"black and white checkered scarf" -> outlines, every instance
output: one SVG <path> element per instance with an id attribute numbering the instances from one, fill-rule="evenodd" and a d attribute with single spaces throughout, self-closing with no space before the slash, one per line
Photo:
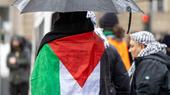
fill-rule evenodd
<path id="1" fill-rule="evenodd" d="M 151 33 L 147 31 L 140 31 L 138 32 L 132 33 L 130 36 L 131 40 L 133 40 L 137 42 L 138 43 L 146 45 L 146 47 L 142 50 L 141 51 L 138 55 L 138 57 L 142 57 L 153 54 L 160 52 L 162 52 L 166 54 L 166 49 L 168 47 L 164 44 L 162 44 L 155 40 L 155 39 L 152 33 Z M 135 64 L 134 62 L 129 71 L 129 75 L 133 74 L 133 73 L 135 70 Z"/>
<path id="2" fill-rule="evenodd" d="M 151 33 L 147 31 L 139 31 L 141 32 L 137 32 L 130 35 L 130 38 L 138 43 L 146 45 L 146 47 L 142 50 L 141 51 L 138 55 L 138 57 L 141 57 L 153 54 L 160 52 L 166 53 L 166 48 L 168 47 L 164 44 L 162 44 L 155 40 L 155 39 L 152 33 Z"/>

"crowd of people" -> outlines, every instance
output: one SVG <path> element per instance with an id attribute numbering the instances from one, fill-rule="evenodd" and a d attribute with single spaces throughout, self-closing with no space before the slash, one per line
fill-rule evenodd
<path id="1" fill-rule="evenodd" d="M 31 45 L 23 37 L 13 36 L 10 43 L 11 49 L 8 55 L 7 60 L 7 65 L 10 70 L 10 89 L 11 95 L 28 95 L 29 81 L 30 76 L 30 84 L 31 95 L 170 95 L 170 58 L 167 53 L 170 49 L 166 45 L 157 41 L 152 33 L 148 31 L 137 31 L 133 33 L 127 34 L 124 29 L 120 26 L 118 18 L 116 14 L 112 13 L 105 13 L 99 20 L 99 27 L 103 29 L 100 31 L 95 31 L 94 21 L 87 17 L 87 12 L 72 12 L 68 13 L 54 13 L 52 17 L 53 21 L 52 30 L 44 36 L 39 47 L 34 66 L 33 70 L 30 75 Z M 107 39 L 103 41 L 103 35 Z M 128 37 L 127 39 L 125 35 Z"/>
<path id="2" fill-rule="evenodd" d="M 31 91 L 32 95 L 170 95 L 170 76 L 169 72 L 170 60 L 169 56 L 166 54 L 167 46 L 156 41 L 153 34 L 148 31 L 137 31 L 133 33 L 129 34 L 129 41 L 125 40 L 124 36 L 125 32 L 123 28 L 119 25 L 118 17 L 113 13 L 108 13 L 104 14 L 99 21 L 99 26 L 104 30 L 100 31 L 95 31 L 94 23 L 90 19 L 86 17 L 87 12 L 72 12 L 68 13 L 55 13 L 53 16 L 55 20 L 53 24 L 53 30 L 47 34 L 45 36 L 42 41 L 37 55 L 35 65 L 31 77 Z M 107 42 L 103 37 L 103 33 L 107 39 Z"/>

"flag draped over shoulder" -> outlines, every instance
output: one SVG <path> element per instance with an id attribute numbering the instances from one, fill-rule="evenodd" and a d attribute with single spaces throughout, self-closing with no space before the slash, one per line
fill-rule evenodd
<path id="1" fill-rule="evenodd" d="M 119 56 L 115 49 L 110 47 L 104 49 L 104 44 L 103 40 L 95 34 L 93 24 L 90 19 L 86 18 L 86 12 L 75 12 L 71 13 L 64 13 L 54 14 L 54 18 L 60 17 L 54 24 L 52 31 L 45 35 L 45 37 L 43 38 L 39 49 L 30 80 L 31 84 L 31 94 L 34 95 L 116 95 L 112 93 L 123 93 L 123 95 L 128 95 L 129 86 L 128 85 L 128 77 L 124 74 L 126 71 L 124 68 L 120 69 L 117 68 L 123 67 L 122 61 L 121 61 Z M 116 87 L 116 91 L 113 91 L 112 87 L 115 83 Z M 113 58 L 113 54 L 115 57 Z"/>
<path id="2" fill-rule="evenodd" d="M 54 40 L 44 45 L 39 52 L 39 53 L 36 60 L 34 70 L 32 74 L 31 80 L 32 92 L 34 92 L 34 95 L 75 95 L 78 93 L 89 93 L 84 95 L 99 95 L 100 81 L 100 60 L 104 52 L 104 48 L 103 41 L 93 32 L 88 32 L 86 33 L 80 34 L 72 36 L 62 38 Z M 98 93 L 95 92 L 97 91 Z"/>

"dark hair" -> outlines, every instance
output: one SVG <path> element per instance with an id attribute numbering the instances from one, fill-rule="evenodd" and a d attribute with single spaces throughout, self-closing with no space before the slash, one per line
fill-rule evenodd
<path id="1" fill-rule="evenodd" d="M 22 37 L 18 36 L 19 35 L 16 35 L 12 36 L 10 44 L 11 52 L 14 52 L 15 51 L 15 47 L 14 49 L 12 42 L 13 44 L 14 39 L 15 40 L 19 41 L 19 46 L 22 51 L 23 49 L 23 44 Z"/>

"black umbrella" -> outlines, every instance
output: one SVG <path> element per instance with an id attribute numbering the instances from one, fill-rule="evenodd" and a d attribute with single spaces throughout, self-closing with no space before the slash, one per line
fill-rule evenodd
<path id="1" fill-rule="evenodd" d="M 130 8 L 132 12 L 142 12 L 141 10 L 136 4 L 133 0 L 17 0 L 14 2 L 14 6 L 15 6 L 22 12 L 20 13 L 31 12 L 40 12 L 44 11 L 57 12 L 64 12 L 87 11 L 94 11 L 107 12 L 111 12 L 118 13 L 128 11 L 129 9 Z"/>
<path id="2" fill-rule="evenodd" d="M 32 12 L 67 12 L 84 11 L 95 11 L 106 12 L 110 12 L 119 13 L 128 11 L 130 14 L 129 19 L 128 32 L 130 31 L 131 21 L 132 12 L 143 12 L 137 5 L 133 0 L 16 0 L 13 5 L 17 7 L 21 12 L 21 13 Z"/>

